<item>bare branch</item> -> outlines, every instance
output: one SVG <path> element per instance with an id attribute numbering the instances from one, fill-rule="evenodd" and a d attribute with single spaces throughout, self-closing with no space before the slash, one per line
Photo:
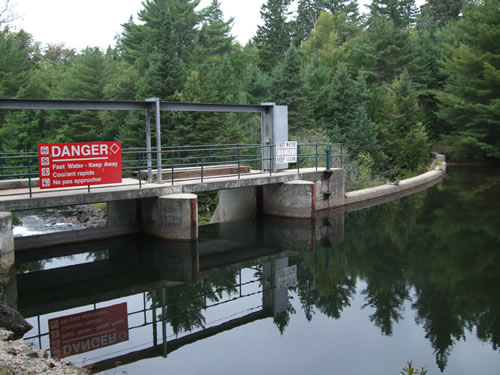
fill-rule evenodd
<path id="1" fill-rule="evenodd" d="M 0 29 L 7 24 L 14 21 L 14 20 L 18 18 L 13 11 L 13 6 L 10 0 L 3 0 L 3 5 L 0 5 Z"/>

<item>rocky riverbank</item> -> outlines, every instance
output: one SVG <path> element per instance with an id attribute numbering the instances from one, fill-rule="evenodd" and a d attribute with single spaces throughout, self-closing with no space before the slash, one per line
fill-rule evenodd
<path id="1" fill-rule="evenodd" d="M 35 375 L 39 374 L 56 375 L 77 375 L 90 374 L 87 370 L 73 367 L 69 362 L 63 362 L 50 358 L 49 359 L 46 351 L 33 348 L 29 343 L 25 343 L 23 339 L 13 340 L 13 333 L 0 327 L 0 375 Z"/>
<path id="2" fill-rule="evenodd" d="M 53 232 L 82 229 L 91 228 L 97 228 L 105 226 L 107 221 L 107 213 L 105 207 L 90 205 L 78 205 L 61 208 L 27 211 L 16 213 L 16 219 L 17 223 L 14 226 L 14 236 L 26 236 Z"/>

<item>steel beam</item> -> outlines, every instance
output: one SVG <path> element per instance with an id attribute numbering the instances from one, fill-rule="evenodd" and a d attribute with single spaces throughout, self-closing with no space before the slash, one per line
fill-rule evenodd
<path id="1" fill-rule="evenodd" d="M 0 99 L 0 109 L 11 110 L 155 110 L 155 103 L 132 101 L 97 101 L 75 100 L 57 100 L 25 99 Z M 160 102 L 160 110 L 165 111 L 182 111 L 205 112 L 230 112 L 253 113 L 265 113 L 269 111 L 270 106 L 266 105 L 243 105 L 221 104 L 187 103 L 178 103 Z"/>

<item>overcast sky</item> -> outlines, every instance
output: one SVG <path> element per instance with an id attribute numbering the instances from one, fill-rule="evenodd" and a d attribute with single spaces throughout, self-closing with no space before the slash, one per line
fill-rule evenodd
<path id="1" fill-rule="evenodd" d="M 104 49 L 109 45 L 115 45 L 114 37 L 122 31 L 121 24 L 126 23 L 132 14 L 135 18 L 137 13 L 142 7 L 142 0 L 10 0 L 14 5 L 14 11 L 19 17 L 14 24 L 18 29 L 21 27 L 33 35 L 34 39 L 42 43 L 42 45 L 63 43 L 67 46 L 79 50 L 89 46 L 98 46 Z M 234 17 L 233 34 L 243 45 L 255 34 L 260 18 L 260 9 L 264 0 L 221 0 L 221 6 L 226 18 Z M 208 6 L 212 0 L 202 0 L 201 6 Z"/>
<path id="2" fill-rule="evenodd" d="M 15 12 L 18 18 L 13 24 L 17 29 L 22 28 L 33 35 L 34 40 L 42 43 L 42 45 L 63 43 L 67 46 L 79 50 L 89 46 L 98 46 L 103 49 L 115 44 L 115 36 L 122 31 L 121 24 L 126 23 L 131 15 L 136 19 L 137 12 L 142 8 L 142 0 L 11 0 Z M 232 33 L 241 44 L 245 44 L 250 38 L 254 36 L 257 29 L 257 24 L 261 24 L 260 9 L 265 0 L 220 0 L 222 9 L 227 21 L 230 17 L 234 18 Z M 212 0 L 201 0 L 200 7 L 208 6 Z M 360 0 L 359 3 L 367 3 L 371 0 Z M 360 5 L 360 10 L 364 12 L 364 7 Z M 4 0 L 0 0 L 1 5 Z"/>

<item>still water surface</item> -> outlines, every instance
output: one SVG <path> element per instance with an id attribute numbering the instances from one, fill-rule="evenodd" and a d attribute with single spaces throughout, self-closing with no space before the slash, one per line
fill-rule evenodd
<path id="1" fill-rule="evenodd" d="M 17 269 L 18 307 L 35 328 L 26 335 L 37 345 L 49 349 L 48 320 L 54 318 L 126 302 L 128 314 L 128 340 L 66 358 L 81 367 L 94 364 L 94 371 L 104 374 L 272 374 L 398 374 L 408 361 L 427 366 L 430 374 L 497 374 L 500 367 L 500 199 L 500 174 L 498 169 L 450 168 L 444 182 L 412 196 L 353 212 L 330 212 L 312 222 L 269 218 L 260 222 L 246 221 L 201 227 L 199 245 L 175 244 L 150 238 L 132 237 L 86 245 L 35 258 L 30 255 L 18 259 Z"/>

